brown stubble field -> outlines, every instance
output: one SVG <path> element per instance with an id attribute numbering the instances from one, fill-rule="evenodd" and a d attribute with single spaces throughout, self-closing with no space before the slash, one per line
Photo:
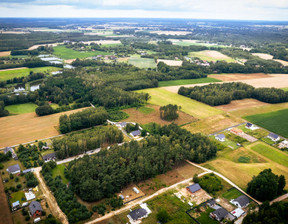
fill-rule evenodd
<path id="1" fill-rule="evenodd" d="M 1 125 L 0 134 L 0 148 L 28 142 L 36 140 L 55 136 L 60 134 L 58 130 L 59 122 L 59 117 L 64 114 L 68 115 L 84 109 L 84 108 L 74 110 L 40 117 L 38 117 L 34 112 L 20 115 L 4 117 L 0 118 L 0 127 Z"/>

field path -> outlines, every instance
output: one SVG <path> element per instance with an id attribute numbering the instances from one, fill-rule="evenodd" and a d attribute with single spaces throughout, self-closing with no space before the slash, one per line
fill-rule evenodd
<path id="1" fill-rule="evenodd" d="M 48 188 L 43 179 L 40 173 L 40 172 L 42 168 L 40 167 L 38 167 L 34 169 L 34 173 L 39 181 L 39 187 L 40 187 L 47 202 L 53 215 L 58 219 L 60 220 L 62 224 L 69 224 L 67 217 L 62 211 L 59 207 L 55 198 L 51 192 Z"/>
<path id="2" fill-rule="evenodd" d="M 276 202 L 278 202 L 286 199 L 287 197 L 288 199 L 288 193 L 287 193 L 283 195 L 278 197 L 278 198 L 275 199 L 270 202 L 270 205 Z"/>

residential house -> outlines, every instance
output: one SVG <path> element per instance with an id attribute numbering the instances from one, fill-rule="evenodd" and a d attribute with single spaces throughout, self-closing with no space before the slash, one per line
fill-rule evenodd
<path id="1" fill-rule="evenodd" d="M 136 221 L 144 218 L 148 216 L 148 212 L 143 208 L 138 208 L 140 209 L 136 209 L 132 211 L 128 214 L 128 218 L 134 220 L 132 221 Z"/>
<path id="2" fill-rule="evenodd" d="M 140 130 L 136 130 L 132 132 L 129 134 L 133 136 L 131 137 L 135 137 L 141 135 L 141 131 Z"/>
<path id="3" fill-rule="evenodd" d="M 43 210 L 40 203 L 37 201 L 32 201 L 29 206 L 29 210 L 32 217 L 35 218 L 42 215 L 42 212 Z"/>
<path id="4" fill-rule="evenodd" d="M 277 134 L 271 133 L 268 134 L 270 135 L 266 136 L 273 141 L 275 142 L 280 140 L 280 138 Z"/>
<path id="5" fill-rule="evenodd" d="M 240 195 L 242 196 L 237 197 L 239 198 L 233 199 L 229 202 L 231 203 L 238 207 L 239 208 L 244 208 L 248 206 L 250 201 L 248 197 L 244 195 Z"/>
<path id="6" fill-rule="evenodd" d="M 44 161 L 44 162 L 48 162 L 52 160 L 56 160 L 56 153 L 51 153 L 43 156 L 42 157 Z"/>
<path id="7" fill-rule="evenodd" d="M 210 213 L 210 217 L 216 219 L 217 221 L 221 221 L 223 219 L 229 214 L 227 210 L 221 207 L 216 210 Z"/>
<path id="8" fill-rule="evenodd" d="M 238 135 L 238 136 L 244 134 L 244 132 L 240 129 L 236 128 L 232 128 L 231 131 L 232 133 Z"/>
<path id="9" fill-rule="evenodd" d="M 200 190 L 201 190 L 201 188 L 199 184 L 197 183 L 194 184 L 187 187 L 186 188 L 190 193 L 194 193 Z"/>
<path id="10" fill-rule="evenodd" d="M 286 140 L 282 141 L 279 145 L 280 150 L 281 149 L 284 148 L 288 148 L 288 141 Z"/>
<path id="11" fill-rule="evenodd" d="M 7 169 L 7 171 L 11 174 L 16 174 L 21 172 L 21 170 L 19 164 L 14 164 L 16 165 L 9 166 Z"/>
<path id="12" fill-rule="evenodd" d="M 221 142 L 224 142 L 225 140 L 225 135 L 223 134 L 219 134 L 214 138 L 217 140 Z"/>
<path id="13" fill-rule="evenodd" d="M 245 210 L 244 212 L 241 208 L 238 208 L 234 210 L 230 213 L 237 218 L 237 219 L 241 216 L 245 214 Z"/>
<path id="14" fill-rule="evenodd" d="M 258 127 L 251 123 L 247 122 L 245 128 L 252 130 L 254 130 L 258 129 Z"/>
<path id="15" fill-rule="evenodd" d="M 207 201 L 207 205 L 210 207 L 212 207 L 216 205 L 216 202 L 214 198 L 211 199 Z"/>

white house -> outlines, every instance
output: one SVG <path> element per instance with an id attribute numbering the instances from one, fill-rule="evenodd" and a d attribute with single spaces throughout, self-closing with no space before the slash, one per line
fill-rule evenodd
<path id="1" fill-rule="evenodd" d="M 250 201 L 249 202 L 249 198 L 247 196 L 243 195 L 239 196 L 238 198 L 234 199 L 233 199 L 229 202 L 231 203 L 238 207 L 239 208 L 244 208 L 248 206 Z"/>
<path id="2" fill-rule="evenodd" d="M 275 142 L 280 140 L 280 138 L 277 134 L 271 133 L 268 134 L 270 135 L 266 136 L 273 141 Z"/>
<path id="3" fill-rule="evenodd" d="M 216 136 L 215 139 L 221 142 L 224 142 L 225 140 L 225 135 L 224 134 L 220 134 Z"/>

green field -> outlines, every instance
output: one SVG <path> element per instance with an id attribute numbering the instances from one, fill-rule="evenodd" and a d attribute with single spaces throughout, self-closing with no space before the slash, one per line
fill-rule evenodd
<path id="1" fill-rule="evenodd" d="M 62 180 L 63 183 L 66 184 L 69 182 L 67 178 L 65 177 L 64 173 L 65 165 L 63 164 L 59 165 L 57 165 L 52 171 L 52 177 L 55 178 L 57 176 L 61 176 Z"/>
<path id="2" fill-rule="evenodd" d="M 8 110 L 10 114 L 23 114 L 33 112 L 35 112 L 35 110 L 38 106 L 36 104 L 32 103 L 27 103 L 23 104 L 18 104 L 6 106 L 6 107 L 4 108 Z"/>
<path id="3" fill-rule="evenodd" d="M 61 58 L 66 60 L 67 59 L 85 58 L 94 56 L 99 55 L 109 55 L 110 53 L 102 51 L 86 52 L 76 51 L 72 49 L 66 48 L 65 46 L 61 45 L 54 47 L 54 52 L 53 54 Z"/>
<path id="4" fill-rule="evenodd" d="M 152 108 L 146 107 L 141 107 L 138 109 L 141 113 L 145 114 L 149 114 L 153 112 L 154 111 L 156 111 Z"/>
<path id="5" fill-rule="evenodd" d="M 192 99 L 180 95 L 166 90 L 161 88 L 153 88 L 151 89 L 140 90 L 136 92 L 141 92 L 148 93 L 152 97 L 149 101 L 149 103 L 157 105 L 162 106 L 169 104 L 176 104 L 181 107 L 181 111 L 182 111 L 193 116 L 197 118 L 203 118 L 223 113 L 221 110 L 215 108 Z"/>
<path id="6" fill-rule="evenodd" d="M 227 199 L 228 200 L 235 199 L 240 196 L 243 195 L 242 193 L 235 188 L 231 188 L 231 189 L 227 191 L 223 194 L 222 193 L 223 198 Z"/>
<path id="7" fill-rule="evenodd" d="M 276 133 L 282 136 L 287 137 L 288 137 L 288 118 L 287 120 L 288 114 L 288 109 L 283 109 L 285 110 L 280 110 L 278 111 L 261 114 L 259 114 L 243 117 L 247 120 L 268 130 Z"/>
<path id="8" fill-rule="evenodd" d="M 60 70 L 59 68 L 55 67 L 40 67 L 38 68 L 30 68 L 14 69 L 3 71 L 0 70 L 0 81 L 3 81 L 15 78 L 16 77 L 20 77 L 27 76 L 31 73 L 29 72 L 32 71 L 35 73 L 40 72 L 46 72 L 44 71 L 51 72 Z"/>
<path id="9" fill-rule="evenodd" d="M 155 59 L 147 58 L 141 58 L 140 55 L 133 55 L 129 58 L 128 63 L 140 68 L 156 68 L 156 64 L 154 60 Z"/>
<path id="10" fill-rule="evenodd" d="M 186 42 L 181 41 L 177 42 L 172 43 L 179 46 L 190 46 L 194 45 L 199 46 L 214 47 L 225 48 L 230 46 L 220 45 L 213 44 L 207 43 L 197 42 L 195 43 L 191 42 Z"/>
<path id="11" fill-rule="evenodd" d="M 202 60 L 211 61 L 215 61 L 219 60 L 221 61 L 225 61 L 229 63 L 232 62 L 236 62 L 236 60 L 227 56 L 222 54 L 223 53 L 218 52 L 219 54 L 218 56 L 214 55 L 216 56 L 210 56 L 213 55 L 212 51 L 206 50 L 202 51 L 196 52 L 190 52 L 189 55 L 191 57 L 196 57 L 201 59 Z"/>
<path id="12" fill-rule="evenodd" d="M 204 83 L 217 82 L 221 82 L 223 81 L 213 78 L 199 78 L 197 79 L 188 79 L 176 80 L 164 81 L 160 81 L 159 83 L 159 87 L 172 86 L 180 85 L 197 84 Z"/>
<path id="13" fill-rule="evenodd" d="M 251 146 L 251 149 L 273 161 L 284 166 L 288 167 L 288 155 L 285 153 L 277 149 L 267 145 L 263 143 L 258 143 L 258 144 Z"/>

